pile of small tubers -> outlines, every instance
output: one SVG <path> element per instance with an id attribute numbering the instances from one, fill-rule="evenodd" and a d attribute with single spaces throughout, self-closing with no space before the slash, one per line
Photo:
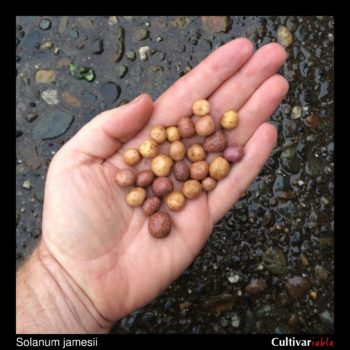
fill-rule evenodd
<path id="1" fill-rule="evenodd" d="M 212 191 L 216 186 L 218 181 L 223 179 L 228 175 L 231 165 L 241 160 L 243 156 L 243 147 L 239 145 L 228 146 L 227 139 L 223 129 L 233 129 L 237 127 L 239 118 L 237 111 L 231 110 L 224 113 L 219 120 L 221 128 L 217 129 L 214 119 L 210 114 L 210 103 L 203 98 L 194 102 L 192 110 L 195 117 L 182 117 L 176 126 L 165 127 L 159 124 L 152 127 L 150 131 L 150 138 L 142 143 L 138 149 L 130 148 L 123 153 L 123 160 L 128 166 L 135 166 L 143 158 L 151 159 L 151 169 L 141 171 L 137 173 L 130 169 L 118 169 L 116 176 L 116 182 L 122 187 L 128 187 L 133 186 L 126 195 L 126 202 L 131 207 L 142 207 L 144 214 L 149 217 L 148 228 L 151 235 L 156 238 L 163 238 L 169 235 L 172 224 L 172 220 L 167 212 L 159 210 L 163 200 L 170 211 L 178 212 L 185 206 L 186 200 L 192 200 L 198 198 L 202 193 Z M 184 139 L 189 139 L 197 135 L 205 137 L 203 144 L 194 143 L 186 147 Z M 159 154 L 159 146 L 167 141 L 171 144 L 167 154 Z M 214 154 L 214 158 L 208 163 L 207 159 L 210 154 Z M 174 183 L 182 188 L 176 191 Z M 153 194 L 148 196 L 145 189 L 150 188 L 148 192 Z"/>

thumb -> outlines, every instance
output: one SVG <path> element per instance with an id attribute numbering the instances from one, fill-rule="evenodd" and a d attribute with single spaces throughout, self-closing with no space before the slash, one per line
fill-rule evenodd
<path id="1" fill-rule="evenodd" d="M 82 128 L 79 131 L 66 145 L 68 147 L 76 152 L 80 152 L 95 158 L 106 159 L 115 153 L 123 143 L 135 136 L 144 126 L 148 121 L 153 109 L 153 102 L 150 96 L 146 94 L 142 94 L 134 100 L 127 104 L 117 108 L 106 111 L 102 113 L 94 118 Z"/>

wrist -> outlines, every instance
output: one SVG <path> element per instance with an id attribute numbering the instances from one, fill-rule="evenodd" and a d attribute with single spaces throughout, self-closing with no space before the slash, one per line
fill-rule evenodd
<path id="1" fill-rule="evenodd" d="M 113 323 L 102 316 L 96 309 L 91 301 L 83 291 L 74 281 L 58 262 L 50 253 L 42 241 L 39 246 L 33 253 L 29 260 L 18 272 L 16 278 L 16 329 L 17 333 L 107 333 L 110 329 Z"/>

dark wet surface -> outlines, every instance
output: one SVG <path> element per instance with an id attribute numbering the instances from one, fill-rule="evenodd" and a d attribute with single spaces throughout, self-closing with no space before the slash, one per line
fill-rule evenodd
<path id="1" fill-rule="evenodd" d="M 113 333 L 289 333 L 312 333 L 333 332 L 333 279 L 334 263 L 333 240 L 334 229 L 333 212 L 333 141 L 333 61 L 334 19 L 326 16 L 312 17 L 233 17 L 218 20 L 210 29 L 228 31 L 216 33 L 204 28 L 201 17 L 116 17 L 91 17 L 28 17 L 17 17 L 16 39 L 17 43 L 16 60 L 17 76 L 16 142 L 17 206 L 16 253 L 18 263 L 36 245 L 41 233 L 41 218 L 44 181 L 50 160 L 64 142 L 71 138 L 79 128 L 100 112 L 130 100 L 143 91 L 155 98 L 214 49 L 233 38 L 243 36 L 250 38 L 257 48 L 276 39 L 278 26 L 285 25 L 293 35 L 293 42 L 287 49 L 289 57 L 281 72 L 290 82 L 290 92 L 273 116 L 272 121 L 279 131 L 278 145 L 263 170 L 241 199 L 215 227 L 214 232 L 200 255 L 183 275 L 153 302 L 118 322 L 113 329 Z M 95 76 L 92 82 L 74 79 L 67 68 L 70 63 L 83 67 L 92 68 Z M 35 73 L 40 70 L 52 70 L 57 75 L 52 83 L 36 83 Z M 37 139 L 38 128 L 44 133 L 48 120 L 54 120 L 55 130 L 48 140 Z M 140 60 L 139 47 L 150 46 L 147 61 Z M 51 112 L 63 112 L 65 124 L 57 121 Z"/>

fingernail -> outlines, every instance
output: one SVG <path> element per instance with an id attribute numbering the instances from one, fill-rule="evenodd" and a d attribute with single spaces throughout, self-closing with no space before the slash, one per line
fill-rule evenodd
<path id="1" fill-rule="evenodd" d="M 136 103 L 141 99 L 142 95 L 139 96 L 135 98 L 135 99 L 130 102 L 130 104 L 132 104 Z"/>

